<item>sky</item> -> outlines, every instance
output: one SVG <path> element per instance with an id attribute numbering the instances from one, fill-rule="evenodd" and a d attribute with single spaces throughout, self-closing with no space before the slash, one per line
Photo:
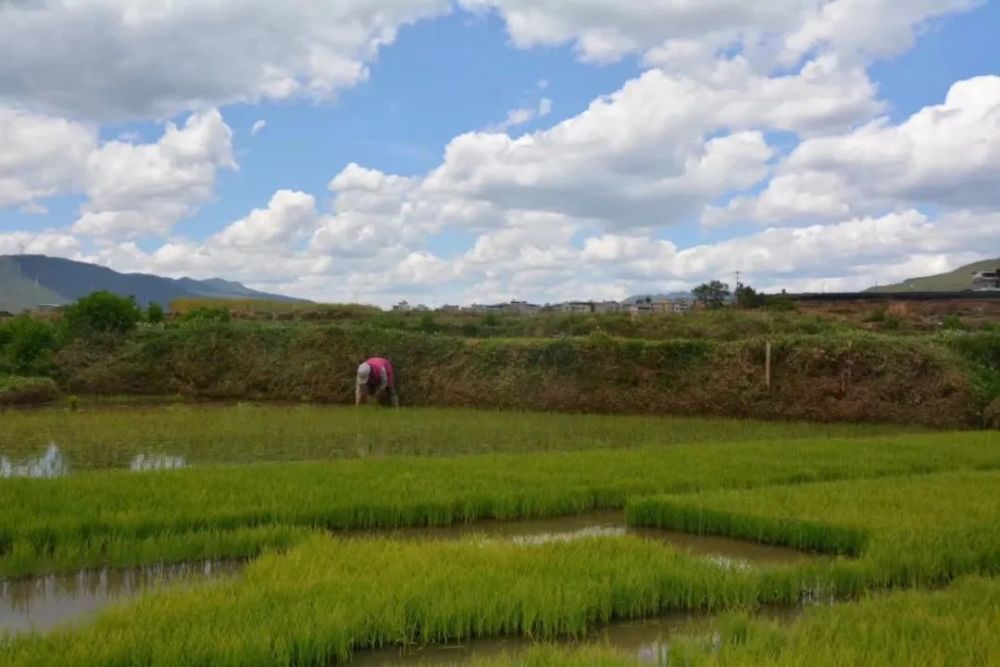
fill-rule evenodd
<path id="1" fill-rule="evenodd" d="M 714 279 L 744 282 L 768 291 L 842 291 L 936 273 L 1000 253 L 1000 0 L 699 0 L 335 0 L 0 0 L 0 254 L 37 253 L 94 262 L 122 271 L 237 280 L 256 288 L 327 302 L 462 304 L 512 300 L 621 299 L 631 294 L 680 290 Z"/>

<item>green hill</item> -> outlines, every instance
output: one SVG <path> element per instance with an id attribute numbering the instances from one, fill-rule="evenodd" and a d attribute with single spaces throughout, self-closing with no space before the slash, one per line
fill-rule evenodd
<path id="1" fill-rule="evenodd" d="M 40 305 L 59 305 L 69 303 L 98 290 L 105 290 L 124 296 L 132 296 L 143 306 L 153 301 L 167 307 L 175 299 L 200 297 L 223 298 L 241 298 L 293 302 L 304 302 L 303 300 L 252 290 L 241 284 L 220 279 L 196 280 L 189 278 L 174 279 L 139 273 L 123 274 L 98 265 L 66 259 L 36 255 L 0 255 L 0 310 L 14 312 L 32 309 Z"/>
<path id="2" fill-rule="evenodd" d="M 972 274 L 978 271 L 1000 269 L 1000 258 L 981 261 L 963 266 L 950 272 L 929 276 L 908 279 L 900 283 L 868 288 L 868 292 L 892 292 L 915 291 L 936 292 L 963 291 L 971 288 Z"/>

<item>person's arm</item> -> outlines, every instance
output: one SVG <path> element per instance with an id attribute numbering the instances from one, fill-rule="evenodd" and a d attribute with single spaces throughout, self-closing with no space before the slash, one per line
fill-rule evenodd
<path id="1" fill-rule="evenodd" d="M 356 407 L 361 405 L 362 401 L 363 389 L 364 389 L 362 385 L 356 385 L 356 401 L 355 403 Z"/>
<path id="2" fill-rule="evenodd" d="M 388 386 L 388 374 L 386 368 L 379 369 L 379 386 L 375 394 L 376 398 L 380 398 Z"/>

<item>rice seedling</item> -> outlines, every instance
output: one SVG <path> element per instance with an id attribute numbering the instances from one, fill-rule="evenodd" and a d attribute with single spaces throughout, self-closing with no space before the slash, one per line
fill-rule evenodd
<path id="1" fill-rule="evenodd" d="M 975 577 L 963 579 L 944 590 L 895 592 L 887 595 L 876 595 L 862 601 L 813 608 L 794 623 L 780 625 L 744 615 L 726 617 L 715 624 L 712 638 L 678 637 L 672 640 L 669 653 L 658 664 L 691 667 L 732 667 L 765 665 L 831 667 L 885 665 L 990 665 L 1000 663 L 1000 637 L 995 630 L 1000 624 L 1000 580 Z M 628 666 L 646 665 L 650 662 L 619 648 L 598 645 L 575 647 L 542 644 L 519 654 L 471 660 L 473 667 Z"/>
<path id="2" fill-rule="evenodd" d="M 1000 471 L 976 471 L 881 479 L 849 480 L 794 486 L 775 486 L 745 491 L 724 491 L 634 499 L 627 509 L 627 519 L 632 524 L 738 537 L 808 549 L 860 556 L 860 560 L 839 567 L 831 584 L 834 595 L 852 593 L 867 587 L 938 584 L 965 573 L 1000 574 Z"/>
<path id="3" fill-rule="evenodd" d="M 918 473 L 939 470 L 1000 468 L 1000 448 L 992 447 L 990 434 L 971 432 L 858 439 L 831 439 L 703 445 L 564 453 L 427 458 L 413 457 L 206 467 L 135 474 L 124 471 L 90 471 L 59 479 L 0 479 L 0 573 L 16 574 L 105 564 L 101 554 L 136 543 L 131 563 L 139 564 L 170 556 L 169 535 L 206 534 L 265 526 L 290 526 L 336 530 L 441 525 L 483 519 L 537 518 L 624 507 L 628 499 L 643 495 Z M 214 541 L 214 557 L 247 554 L 241 545 L 226 554 L 222 538 Z"/>
<path id="4" fill-rule="evenodd" d="M 396 455 L 446 455 L 505 452 L 518 453 L 606 448 L 627 448 L 684 443 L 865 437 L 913 432 L 918 429 L 887 425 L 859 424 L 822 424 L 672 417 L 612 416 L 419 408 L 396 412 L 379 412 L 375 429 L 372 411 L 310 405 L 291 406 L 178 404 L 167 406 L 103 406 L 75 411 L 48 409 L 0 412 L 0 456 L 13 460 L 39 456 L 51 444 L 57 445 L 72 469 L 127 468 L 135 456 L 166 455 L 184 459 L 189 464 L 306 460 Z"/>

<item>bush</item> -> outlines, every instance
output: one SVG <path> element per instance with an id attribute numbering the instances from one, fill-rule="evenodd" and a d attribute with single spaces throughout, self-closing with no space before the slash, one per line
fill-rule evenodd
<path id="1" fill-rule="evenodd" d="M 165 313 L 163 307 L 158 303 L 152 302 L 147 306 L 146 317 L 146 321 L 152 324 L 159 324 L 164 322 L 165 318 Z"/>
<path id="2" fill-rule="evenodd" d="M 417 327 L 418 330 L 424 333 L 436 333 L 442 329 L 435 320 L 434 314 L 430 312 L 426 312 L 421 315 L 419 323 Z"/>
<path id="3" fill-rule="evenodd" d="M 215 322 L 229 322 L 231 318 L 229 310 L 223 308 L 211 307 L 199 307 L 185 312 L 181 318 L 181 322 L 204 322 L 208 321 Z"/>
<path id="4" fill-rule="evenodd" d="M 71 336 L 85 336 L 106 333 L 125 333 L 134 329 L 143 318 L 142 310 L 132 297 L 123 297 L 107 291 L 98 291 L 80 299 L 65 309 L 64 321 Z"/>
<path id="5" fill-rule="evenodd" d="M 4 363 L 0 364 L 7 367 L 9 371 L 22 374 L 45 374 L 48 370 L 51 354 L 55 346 L 55 329 L 50 322 L 34 318 L 28 315 L 20 315 L 0 326 L 0 358 Z"/>
<path id="6" fill-rule="evenodd" d="M 54 381 L 49 378 L 27 377 L 7 376 L 9 377 L 0 377 L 0 406 L 11 405 L 29 405 L 49 402 L 55 400 L 58 395 L 58 389 Z"/>
<path id="7" fill-rule="evenodd" d="M 956 315 L 952 314 L 946 316 L 941 323 L 942 328 L 946 330 L 966 331 L 970 328 Z"/>

